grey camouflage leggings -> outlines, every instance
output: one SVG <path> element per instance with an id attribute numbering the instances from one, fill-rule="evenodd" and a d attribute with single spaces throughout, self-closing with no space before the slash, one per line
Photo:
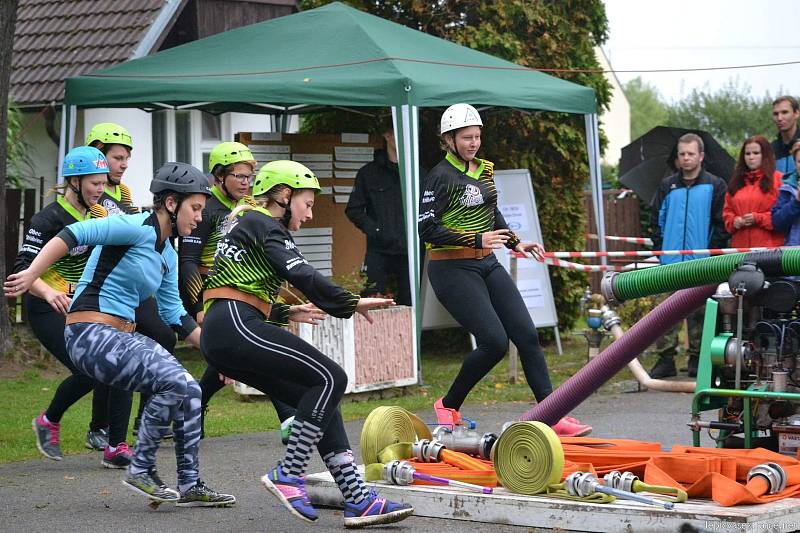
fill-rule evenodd
<path id="1" fill-rule="evenodd" d="M 66 346 L 73 364 L 80 370 L 101 383 L 128 391 L 146 393 L 152 395 L 143 415 L 137 438 L 132 464 L 134 468 L 146 470 L 155 465 L 158 446 L 172 420 L 179 486 L 193 485 L 198 479 L 198 448 L 200 437 L 201 390 L 196 381 L 179 362 L 155 341 L 138 333 L 125 333 L 106 325 L 91 323 L 69 324 L 65 329 Z"/>

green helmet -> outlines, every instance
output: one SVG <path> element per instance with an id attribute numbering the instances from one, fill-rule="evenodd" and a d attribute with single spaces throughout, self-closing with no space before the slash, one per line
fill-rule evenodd
<path id="1" fill-rule="evenodd" d="M 120 144 L 125 146 L 132 150 L 133 147 L 132 138 L 128 131 L 123 127 L 114 123 L 100 123 L 93 126 L 87 136 L 85 145 L 90 145 L 97 140 L 105 144 Z"/>
<path id="2" fill-rule="evenodd" d="M 266 193 L 275 186 L 279 184 L 283 184 L 288 186 L 293 189 L 314 189 L 317 193 L 321 190 L 319 182 L 314 173 L 301 163 L 289 160 L 280 160 L 266 163 L 259 171 L 253 185 L 252 193 L 253 197 L 262 195 Z"/>
<path id="3" fill-rule="evenodd" d="M 250 163 L 255 167 L 256 163 L 255 158 L 247 145 L 236 142 L 224 142 L 215 146 L 212 150 L 209 157 L 209 172 L 211 173 L 217 165 L 227 166 L 235 163 L 244 162 Z"/>

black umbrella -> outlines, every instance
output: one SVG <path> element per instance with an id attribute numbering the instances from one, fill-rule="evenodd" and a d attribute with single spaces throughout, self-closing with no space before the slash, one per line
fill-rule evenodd
<path id="1" fill-rule="evenodd" d="M 677 153 L 677 140 L 686 133 L 695 133 L 703 139 L 705 152 L 703 167 L 709 172 L 727 181 L 733 173 L 735 161 L 727 152 L 708 132 L 674 127 L 657 126 L 622 149 L 622 154 L 619 165 L 620 183 L 636 192 L 645 203 L 651 204 L 662 179 L 676 171 L 674 164 Z"/>

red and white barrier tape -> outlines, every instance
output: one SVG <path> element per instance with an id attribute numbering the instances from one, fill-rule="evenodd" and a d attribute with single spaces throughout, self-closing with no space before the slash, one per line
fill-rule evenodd
<path id="1" fill-rule="evenodd" d="M 606 236 L 605 239 L 609 241 L 625 242 L 627 243 L 640 244 L 648 246 L 652 246 L 654 244 L 650 238 L 636 237 L 612 236 Z M 592 239 L 598 239 L 597 234 L 586 234 L 587 238 Z"/>
<path id="2" fill-rule="evenodd" d="M 546 258 L 584 258 L 607 257 L 641 257 L 662 256 L 685 255 L 718 255 L 767 250 L 767 247 L 742 247 L 735 248 L 684 250 L 646 250 L 624 251 L 609 251 L 605 252 L 593 251 L 561 252 L 544 252 L 543 256 Z"/>
<path id="3" fill-rule="evenodd" d="M 543 262 L 549 265 L 586 272 L 602 272 L 611 271 L 620 272 L 652 267 L 660 265 L 657 263 L 653 263 L 649 264 L 645 263 L 636 263 L 632 265 L 619 266 L 613 265 L 585 265 L 554 258 L 546 257 Z"/>

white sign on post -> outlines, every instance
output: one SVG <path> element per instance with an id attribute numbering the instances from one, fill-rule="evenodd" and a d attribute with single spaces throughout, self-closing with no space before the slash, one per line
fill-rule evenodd
<path id="1" fill-rule="evenodd" d="M 498 207 L 510 229 L 515 232 L 522 241 L 542 243 L 541 230 L 530 175 L 527 169 L 495 171 L 494 177 L 498 195 Z M 554 327 L 559 351 L 561 353 L 560 339 L 558 333 L 558 320 L 547 265 L 531 259 L 519 258 L 517 262 L 517 286 L 536 327 Z M 424 274 L 422 281 L 423 329 L 432 329 L 459 326 L 456 322 L 437 300 L 427 276 Z M 498 260 L 506 269 L 510 271 L 510 250 L 503 248 L 495 251 Z"/>

